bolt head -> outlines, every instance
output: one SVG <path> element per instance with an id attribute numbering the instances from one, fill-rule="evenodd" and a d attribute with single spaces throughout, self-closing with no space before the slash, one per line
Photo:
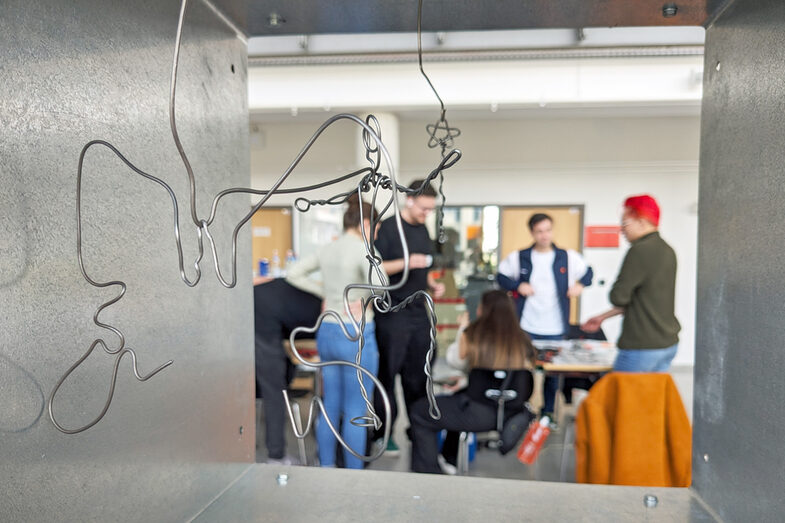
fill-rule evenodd
<path id="1" fill-rule="evenodd" d="M 666 18 L 670 18 L 676 16 L 678 9 L 677 5 L 674 3 L 668 3 L 663 5 L 662 10 L 662 15 Z"/>

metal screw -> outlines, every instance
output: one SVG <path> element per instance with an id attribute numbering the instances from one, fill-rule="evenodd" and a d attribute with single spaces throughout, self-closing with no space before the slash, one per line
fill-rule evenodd
<path id="1" fill-rule="evenodd" d="M 658 503 L 658 498 L 654 495 L 648 494 L 644 496 L 644 505 L 648 508 L 652 508 L 656 507 Z"/>
<path id="2" fill-rule="evenodd" d="M 241 426 L 239 428 L 239 434 L 242 435 L 244 430 L 244 428 L 245 427 Z"/>
<path id="3" fill-rule="evenodd" d="M 676 16 L 678 9 L 677 5 L 674 3 L 663 4 L 662 11 L 662 15 L 666 18 L 670 18 Z"/>
<path id="4" fill-rule="evenodd" d="M 709 462 L 709 456 L 708 454 L 704 454 L 703 457 L 704 462 Z"/>
<path id="5" fill-rule="evenodd" d="M 278 27 L 286 22 L 286 20 L 276 12 L 272 12 L 268 17 L 268 25 L 271 27 Z"/>
<path id="6" fill-rule="evenodd" d="M 276 479 L 278 484 L 282 486 L 286 485 L 288 481 L 288 474 L 284 473 L 279 473 L 281 474 L 278 474 Z"/>

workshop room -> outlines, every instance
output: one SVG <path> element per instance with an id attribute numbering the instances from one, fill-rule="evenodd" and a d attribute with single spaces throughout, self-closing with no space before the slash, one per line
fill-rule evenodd
<path id="1" fill-rule="evenodd" d="M 781 304 L 785 214 L 777 210 L 785 152 L 785 3 L 775 0 L 333 0 L 212 0 L 28 2 L 9 0 L 0 11 L 0 122 L 0 301 L 5 312 L 0 337 L 0 520 L 5 521 L 472 521 L 491 516 L 503 521 L 781 521 L 785 516 L 783 422 L 785 309 Z"/>

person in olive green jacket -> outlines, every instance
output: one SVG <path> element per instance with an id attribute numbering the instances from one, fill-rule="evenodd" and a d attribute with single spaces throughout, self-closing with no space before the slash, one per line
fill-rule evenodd
<path id="1" fill-rule="evenodd" d="M 613 308 L 588 320 L 582 327 L 587 332 L 597 332 L 605 319 L 621 314 L 625 315 L 618 343 L 619 353 L 614 364 L 614 370 L 633 372 L 666 372 L 678 349 L 678 335 L 680 325 L 674 313 L 675 283 L 677 263 L 674 251 L 660 236 L 658 230 L 660 210 L 656 200 L 648 195 L 632 196 L 625 201 L 622 222 L 622 232 L 631 244 L 610 294 L 610 298 Z"/>

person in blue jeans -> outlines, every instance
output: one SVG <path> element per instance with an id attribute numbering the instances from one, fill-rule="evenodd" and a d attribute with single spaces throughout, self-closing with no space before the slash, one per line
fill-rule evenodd
<path id="1" fill-rule="evenodd" d="M 584 288 L 592 283 L 593 271 L 576 251 L 560 249 L 553 244 L 553 220 L 548 214 L 536 213 L 530 219 L 528 225 L 535 242 L 530 248 L 511 253 L 499 265 L 497 281 L 502 288 L 513 293 L 521 328 L 534 340 L 564 340 L 569 330 L 570 299 L 580 296 Z M 544 404 L 540 414 L 552 416 L 559 382 L 555 377 L 546 377 L 544 385 Z"/>
<path id="2" fill-rule="evenodd" d="M 367 415 L 367 407 L 361 392 L 356 369 L 348 366 L 331 365 L 322 368 L 322 381 L 324 388 L 324 405 L 327 415 L 334 424 L 341 420 L 341 436 L 348 445 L 358 453 L 363 454 L 366 446 L 367 428 L 354 426 L 350 420 Z M 339 324 L 324 322 L 317 332 L 317 345 L 321 361 L 341 360 L 354 362 L 357 351 L 357 342 L 348 341 Z M 320 463 L 321 467 L 334 467 L 336 460 L 336 439 L 321 413 L 316 426 L 316 434 Z M 375 339 L 375 327 L 373 321 L 367 323 L 363 332 L 366 343 L 362 353 L 361 366 L 376 375 L 379 361 L 378 350 Z M 363 462 L 344 449 L 344 462 L 346 468 L 359 469 L 363 468 Z M 373 399 L 374 383 L 368 376 L 362 375 L 363 381 L 369 398 Z"/>
<path id="3" fill-rule="evenodd" d="M 316 337 L 318 351 L 321 361 L 341 360 L 355 362 L 359 347 L 359 340 L 350 341 L 344 333 L 343 327 L 353 336 L 356 332 L 344 306 L 344 288 L 353 283 L 368 283 L 368 264 L 362 233 L 370 234 L 371 205 L 354 198 L 349 200 L 349 206 L 343 217 L 344 232 L 338 239 L 320 248 L 316 254 L 302 258 L 288 270 L 287 279 L 302 289 L 306 289 L 324 297 L 324 307 L 340 314 L 342 326 L 333 315 L 326 316 L 319 328 Z M 337 429 L 339 419 L 341 437 L 358 454 L 364 454 L 366 447 L 367 429 L 353 424 L 353 420 L 367 415 L 367 406 L 361 390 L 357 369 L 343 365 L 330 365 L 322 368 L 323 399 L 325 411 L 317 419 L 316 432 L 321 467 L 334 467 L 336 462 L 336 438 L 324 418 L 325 413 Z M 358 323 L 365 316 L 363 332 L 364 344 L 359 365 L 377 376 L 379 360 L 375 331 L 373 307 L 369 306 L 363 311 L 360 300 L 370 297 L 370 291 L 355 289 L 349 293 L 350 312 Z M 344 448 L 345 468 L 362 469 L 363 462 Z M 369 402 L 373 401 L 374 383 L 368 376 L 361 374 Z M 321 270 L 322 283 L 317 283 L 307 276 Z M 374 273 L 374 284 L 382 284 Z M 360 225 L 361 215 L 364 221 L 363 230 Z"/>
<path id="4" fill-rule="evenodd" d="M 614 367 L 614 371 L 637 372 L 666 372 L 678 349 L 678 336 L 680 325 L 675 315 L 675 290 L 677 263 L 675 252 L 659 235 L 660 208 L 655 199 L 649 195 L 630 196 L 625 202 L 622 220 L 622 232 L 631 244 L 610 294 L 611 309 L 588 320 L 582 327 L 587 332 L 597 331 L 604 320 L 620 314 L 624 315 L 621 335 L 617 343 L 619 351 Z"/>

